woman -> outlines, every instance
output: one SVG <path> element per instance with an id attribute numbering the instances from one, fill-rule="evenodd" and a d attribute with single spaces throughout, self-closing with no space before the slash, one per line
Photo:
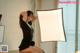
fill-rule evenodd
<path id="1" fill-rule="evenodd" d="M 19 47 L 19 51 L 23 50 L 27 48 L 32 45 L 34 45 L 34 41 L 32 41 L 33 36 L 33 32 L 32 23 L 35 19 L 35 18 L 32 11 L 25 11 L 21 13 L 20 16 L 20 21 L 19 21 L 21 29 L 22 29 L 23 34 L 23 38 L 21 43 Z"/>

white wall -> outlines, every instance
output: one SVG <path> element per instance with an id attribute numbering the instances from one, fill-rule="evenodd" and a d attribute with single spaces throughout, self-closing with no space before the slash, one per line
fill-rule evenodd
<path id="1" fill-rule="evenodd" d="M 57 6 L 57 1 L 59 0 L 42 0 L 41 9 L 45 10 L 52 9 L 56 8 Z"/>
<path id="2" fill-rule="evenodd" d="M 2 21 L 1 19 L 2 25 L 6 26 L 5 27 L 4 38 L 4 43 L 2 44 L 8 44 L 9 46 L 9 50 L 14 50 L 18 49 L 18 47 L 21 41 L 22 37 L 22 32 L 19 26 L 19 16 L 20 12 L 26 10 L 31 9 L 32 11 L 33 7 L 32 4 L 31 6 L 32 2 L 31 0 L 0 0 L 0 12 L 2 15 Z"/>

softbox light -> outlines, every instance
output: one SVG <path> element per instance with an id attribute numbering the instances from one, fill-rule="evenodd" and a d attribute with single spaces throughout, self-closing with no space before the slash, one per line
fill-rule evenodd
<path id="1" fill-rule="evenodd" d="M 37 10 L 38 17 L 40 26 L 41 40 L 42 42 L 47 41 L 65 41 L 66 36 L 65 35 L 64 27 L 63 16 L 63 9 L 61 8 L 57 9 L 45 10 Z"/>

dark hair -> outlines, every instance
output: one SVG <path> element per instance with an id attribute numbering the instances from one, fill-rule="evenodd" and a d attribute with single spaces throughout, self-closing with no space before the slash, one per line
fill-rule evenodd
<path id="1" fill-rule="evenodd" d="M 27 12 L 27 16 L 33 15 L 33 12 L 29 10 Z M 20 19 L 23 17 L 20 13 Z M 1 16 L 1 15 L 0 14 L 0 16 Z"/>
<path id="2" fill-rule="evenodd" d="M 0 22 L 1 20 L 2 14 L 0 14 Z"/>
<path id="3" fill-rule="evenodd" d="M 27 16 L 33 15 L 33 12 L 29 10 L 27 12 Z"/>
<path id="4" fill-rule="evenodd" d="M 0 17 L 2 17 L 2 14 L 0 14 Z"/>
<path id="5" fill-rule="evenodd" d="M 29 10 L 27 12 L 26 10 L 27 16 L 33 15 L 33 12 Z M 21 21 L 23 17 L 21 13 L 19 17 L 20 18 L 20 22 Z"/>

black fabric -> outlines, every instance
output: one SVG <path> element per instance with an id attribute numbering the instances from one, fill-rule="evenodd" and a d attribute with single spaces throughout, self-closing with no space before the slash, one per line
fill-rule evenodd
<path id="1" fill-rule="evenodd" d="M 28 24 L 32 25 L 32 22 L 30 21 L 29 20 Z"/>
<path id="2" fill-rule="evenodd" d="M 33 35 L 33 31 L 32 33 L 33 30 L 25 23 L 27 22 L 24 22 L 20 17 L 20 26 L 22 30 L 23 34 L 23 39 L 19 47 L 19 50 L 22 50 L 29 47 L 31 42 L 34 42 L 32 41 Z M 29 22 L 30 25 L 33 25 L 31 24 L 33 23 Z"/>

